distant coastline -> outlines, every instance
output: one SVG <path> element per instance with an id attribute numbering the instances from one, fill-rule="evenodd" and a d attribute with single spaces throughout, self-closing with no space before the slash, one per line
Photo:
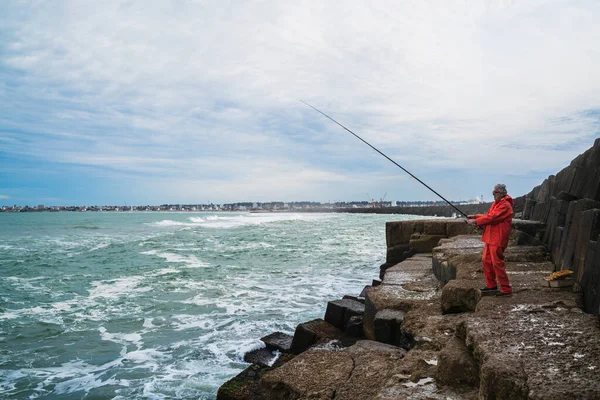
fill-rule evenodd
<path id="1" fill-rule="evenodd" d="M 108 206 L 100 207 L 96 206 L 88 207 L 84 206 L 36 207 L 0 207 L 0 213 L 35 212 L 105 212 L 109 213 L 122 212 L 188 212 L 192 213 L 207 212 L 235 212 L 268 213 L 298 212 L 305 213 L 350 213 L 373 214 L 397 214 L 448 217 L 458 217 L 462 216 L 456 209 L 448 205 L 400 206 L 387 206 L 369 207 L 347 206 L 342 207 L 333 205 L 310 204 L 312 205 L 297 206 L 282 208 L 250 208 L 228 207 L 202 208 L 198 206 Z M 492 203 L 467 204 L 453 204 L 465 214 L 485 213 Z M 525 197 L 517 197 L 515 201 L 514 211 L 517 213 L 522 211 L 525 203 Z"/>

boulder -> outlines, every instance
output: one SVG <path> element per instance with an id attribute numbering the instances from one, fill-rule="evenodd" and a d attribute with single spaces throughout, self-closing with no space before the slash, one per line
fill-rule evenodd
<path id="1" fill-rule="evenodd" d="M 577 201 L 570 202 L 564 229 L 561 240 L 560 249 L 560 259 L 557 260 L 559 269 L 570 269 L 574 267 L 574 261 L 577 245 L 579 240 L 584 240 L 584 235 L 581 231 L 581 221 L 583 212 L 594 208 L 600 208 L 600 201 L 585 198 Z"/>
<path id="2" fill-rule="evenodd" d="M 406 244 L 402 244 L 387 248 L 386 259 L 386 263 L 394 265 L 406 259 L 408 257 L 404 254 L 409 250 L 409 245 L 407 242 Z"/>
<path id="3" fill-rule="evenodd" d="M 380 311 L 375 315 L 374 324 L 374 332 L 376 341 L 397 346 L 402 347 L 407 349 L 411 347 L 414 342 L 414 338 L 410 335 L 402 332 L 402 324 L 405 314 L 402 310 L 395 310 L 385 309 Z"/>
<path id="4" fill-rule="evenodd" d="M 438 359 L 436 378 L 441 383 L 452 386 L 459 385 L 467 385 L 477 387 L 479 386 L 479 367 L 471 352 L 466 345 L 464 339 L 455 336 L 449 340 L 444 348 L 439 354 Z"/>
<path id="5" fill-rule="evenodd" d="M 475 280 L 457 279 L 449 282 L 442 288 L 441 305 L 442 311 L 444 314 L 453 313 L 459 313 L 463 312 L 474 311 L 481 296 L 479 289 L 485 285 L 483 279 Z"/>
<path id="6" fill-rule="evenodd" d="M 320 318 L 299 324 L 296 328 L 292 342 L 290 351 L 294 354 L 299 354 L 315 344 L 321 343 L 332 340 L 343 340 L 343 332 L 329 323 Z"/>
<path id="7" fill-rule="evenodd" d="M 352 337 L 360 338 L 364 338 L 363 321 L 363 316 L 352 316 L 348 321 L 345 327 L 346 334 Z"/>
<path id="8" fill-rule="evenodd" d="M 266 348 L 263 348 L 255 350 L 249 352 L 244 355 L 244 361 L 249 363 L 256 364 L 262 366 L 270 366 L 275 358 L 275 354 L 270 350 Z"/>
<path id="9" fill-rule="evenodd" d="M 260 339 L 260 340 L 264 342 L 267 348 L 271 350 L 277 350 L 283 353 L 287 353 L 290 352 L 293 338 L 293 336 L 286 334 L 282 332 L 274 332 Z"/>
<path id="10" fill-rule="evenodd" d="M 512 219 L 512 228 L 526 233 L 532 236 L 536 237 L 538 233 L 545 229 L 545 223 L 538 221 L 532 221 L 521 219 Z"/>
<path id="11" fill-rule="evenodd" d="M 578 241 L 575 246 L 572 269 L 576 273 L 577 280 L 581 281 L 585 268 L 585 260 L 587 251 L 591 240 L 595 240 L 600 233 L 600 209 L 592 209 L 581 212 L 581 216 L 578 237 Z"/>
<path id="12" fill-rule="evenodd" d="M 345 299 L 328 302 L 324 320 L 328 322 L 340 330 L 344 330 L 350 318 L 354 316 L 358 316 L 362 317 L 365 307 L 363 303 L 355 300 Z"/>
<path id="13" fill-rule="evenodd" d="M 264 399 L 333 399 L 342 400 L 371 399 L 376 398 L 389 379 L 400 372 L 405 351 L 392 346 L 370 341 L 359 341 L 354 345 L 340 351 L 316 350 L 309 350 L 280 367 L 265 373 L 260 383 L 261 387 L 264 391 Z"/>
<path id="14" fill-rule="evenodd" d="M 413 221 L 392 221 L 386 223 L 386 247 L 389 248 L 399 245 L 406 244 L 409 242 L 410 237 L 415 231 L 415 225 Z"/>
<path id="15" fill-rule="evenodd" d="M 346 352 L 342 351 L 308 350 L 282 366 L 265 373 L 260 382 L 261 387 L 265 393 L 264 399 L 278 400 L 283 399 L 331 399 L 341 386 L 346 383 L 355 367 L 352 357 Z"/>
<path id="16" fill-rule="evenodd" d="M 519 359 L 494 354 L 489 356 L 485 363 L 481 366 L 481 382 L 479 394 L 480 398 L 489 399 L 524 400 L 528 399 L 529 388 L 527 384 L 527 376 Z"/>
<path id="17" fill-rule="evenodd" d="M 596 314 L 600 316 L 600 234 L 595 241 L 590 241 L 588 247 L 585 262 L 584 271 L 580 282 L 583 292 L 583 296 L 585 308 L 584 309 L 586 312 Z"/>
<path id="18" fill-rule="evenodd" d="M 365 309 L 363 322 L 363 326 L 366 338 L 372 340 L 376 340 L 374 322 L 377 312 L 386 309 L 408 311 L 411 306 L 409 300 L 405 299 L 402 295 L 405 291 L 398 285 L 390 285 L 385 284 L 368 289 L 365 298 Z"/>
<path id="19" fill-rule="evenodd" d="M 533 199 L 527 198 L 526 200 L 524 209 L 522 219 L 526 220 L 530 220 L 533 215 L 533 211 L 537 201 Z"/>

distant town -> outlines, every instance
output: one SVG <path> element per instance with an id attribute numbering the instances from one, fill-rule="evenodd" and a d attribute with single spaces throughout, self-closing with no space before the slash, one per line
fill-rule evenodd
<path id="1" fill-rule="evenodd" d="M 326 203 L 306 201 L 288 202 L 242 202 L 226 204 L 173 204 L 151 205 L 113 205 L 47 206 L 42 204 L 34 206 L 24 205 L 2 206 L 0 212 L 122 212 L 188 212 L 211 211 L 284 211 L 342 209 L 347 208 L 375 208 L 398 207 L 417 207 L 443 205 L 443 201 L 373 201 L 330 202 Z M 454 205 L 475 204 L 483 203 L 480 198 L 472 200 L 450 201 Z"/>

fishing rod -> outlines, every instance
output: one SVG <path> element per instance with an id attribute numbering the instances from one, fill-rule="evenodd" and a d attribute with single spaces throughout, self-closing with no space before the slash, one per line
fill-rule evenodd
<path id="1" fill-rule="evenodd" d="M 468 218 L 467 214 L 466 214 L 451 203 L 441 195 L 410 172 L 396 162 L 392 159 L 369 143 L 337 121 L 323 112 L 302 100 L 298 100 L 318 112 L 338 125 L 350 133 L 377 152 L 383 156 L 391 162 L 397 166 L 431 191 L 447 203 L 453 208 L 461 214 Z"/>

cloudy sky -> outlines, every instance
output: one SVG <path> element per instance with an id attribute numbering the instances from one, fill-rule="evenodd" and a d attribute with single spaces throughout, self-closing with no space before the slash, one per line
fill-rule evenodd
<path id="1" fill-rule="evenodd" d="M 388 200 L 436 199 L 433 195 L 406 174 L 338 126 L 298 101 L 303 99 L 350 128 L 449 199 L 460 200 L 482 195 L 490 201 L 493 184 L 503 181 L 514 196 L 523 195 L 588 148 L 600 134 L 600 1 L 321 1 L 187 1 L 183 0 L 101 1 L 8 1 L 0 3 L 0 205 L 141 204 L 311 200 L 315 201 L 364 200 L 386 196 Z"/>

